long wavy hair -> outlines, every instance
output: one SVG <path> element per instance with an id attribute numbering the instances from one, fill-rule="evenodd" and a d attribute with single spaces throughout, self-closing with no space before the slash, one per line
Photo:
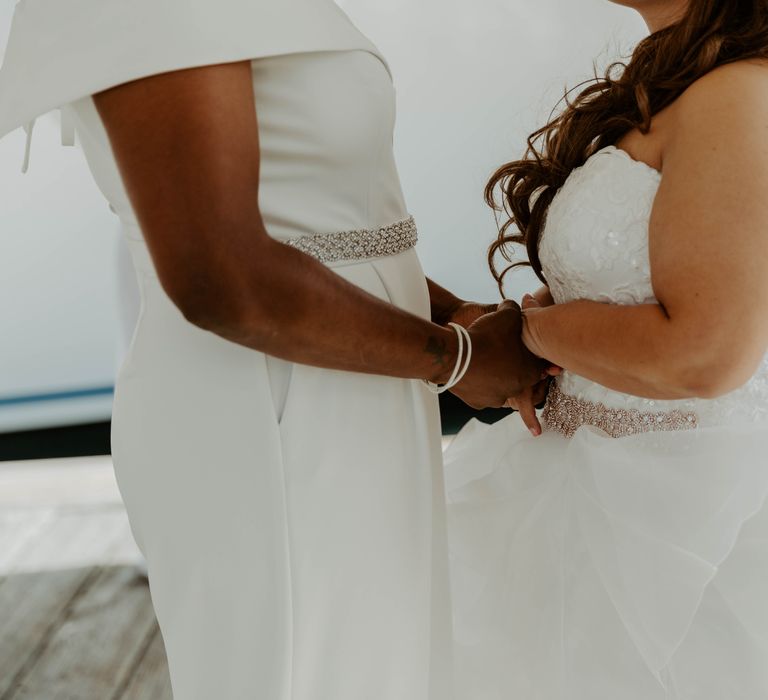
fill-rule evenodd
<path id="1" fill-rule="evenodd" d="M 555 109 L 549 122 L 529 136 L 524 158 L 504 164 L 494 173 L 485 189 L 485 201 L 502 215 L 498 237 L 488 249 L 488 263 L 502 293 L 504 277 L 510 270 L 522 265 L 530 265 L 545 284 L 538 249 L 548 210 L 554 197 L 572 171 L 600 149 L 615 144 L 632 129 L 648 134 L 654 116 L 677 99 L 691 84 L 716 67 L 744 59 L 768 57 L 768 0 L 691 0 L 684 17 L 674 24 L 648 36 L 637 45 L 628 63 L 618 62 L 611 64 L 602 77 L 598 75 L 568 91 Z M 514 246 L 522 244 L 527 249 L 528 261 L 514 262 Z M 498 253 L 509 264 L 500 271 L 495 263 Z"/>

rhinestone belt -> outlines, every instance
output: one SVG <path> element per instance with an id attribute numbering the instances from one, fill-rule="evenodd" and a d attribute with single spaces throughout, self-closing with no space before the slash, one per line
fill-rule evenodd
<path id="1" fill-rule="evenodd" d="M 570 438 L 581 426 L 588 425 L 601 429 L 611 437 L 615 438 L 657 431 L 676 431 L 692 429 L 698 427 L 698 417 L 696 413 L 676 410 L 653 412 L 645 412 L 633 409 L 609 408 L 603 404 L 585 400 L 563 393 L 555 381 L 551 386 L 542 417 L 547 429 L 558 432 Z"/>
<path id="2" fill-rule="evenodd" d="M 353 260 L 394 255 L 412 248 L 417 243 L 417 230 L 413 216 L 409 218 L 378 229 L 364 229 L 303 236 L 287 239 L 282 242 L 314 257 L 325 264 L 345 260 Z"/>

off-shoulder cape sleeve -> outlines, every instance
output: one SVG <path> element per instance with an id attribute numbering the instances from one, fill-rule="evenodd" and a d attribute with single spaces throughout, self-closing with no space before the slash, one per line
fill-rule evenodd
<path id="1" fill-rule="evenodd" d="M 178 69 L 278 55 L 313 51 L 365 49 L 382 58 L 374 46 L 361 34 L 332 0 L 138 0 L 21 0 L 16 6 L 0 75 L 0 138 L 21 125 L 29 125 L 36 117 L 88 95 L 131 80 Z"/>

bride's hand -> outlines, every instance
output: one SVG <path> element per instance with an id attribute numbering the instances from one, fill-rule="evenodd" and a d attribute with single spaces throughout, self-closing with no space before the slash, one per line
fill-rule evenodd
<path id="1" fill-rule="evenodd" d="M 555 304 L 547 287 L 541 287 L 534 295 L 528 294 L 524 295 L 521 303 L 521 307 L 524 317 L 529 316 L 546 307 Z M 529 351 L 538 357 L 545 357 L 545 353 L 539 340 L 530 330 L 530 324 L 524 322 L 523 327 L 523 342 Z M 556 365 L 550 365 L 547 371 L 550 376 L 557 376 L 562 372 L 562 368 Z"/>
<path id="2" fill-rule="evenodd" d="M 533 436 L 539 436 L 542 431 L 540 422 L 535 411 L 546 399 L 551 379 L 561 373 L 562 369 L 555 365 L 551 365 L 547 370 L 548 376 L 536 385 L 527 389 L 518 396 L 508 399 L 505 405 L 519 412 L 521 418 Z M 553 305 L 554 301 L 547 287 L 541 287 L 534 295 L 526 294 L 523 298 L 521 306 L 523 313 L 534 313 L 538 309 Z M 527 333 L 524 324 L 523 335 L 523 341 L 527 348 L 534 354 L 541 357 L 543 354 L 536 340 Z"/>
<path id="3" fill-rule="evenodd" d="M 555 304 L 554 300 L 548 287 L 546 286 L 542 286 L 532 294 L 526 294 L 524 297 L 524 302 L 526 298 L 530 298 L 537 302 L 540 307 L 547 307 Z"/>
<path id="4" fill-rule="evenodd" d="M 543 307 L 537 299 L 529 294 L 525 294 L 522 300 L 521 305 L 524 321 L 522 335 L 523 342 L 527 349 L 533 354 L 538 357 L 544 357 L 544 351 L 540 342 L 536 335 L 531 332 L 531 323 L 527 322 L 533 314 L 537 313 Z"/>

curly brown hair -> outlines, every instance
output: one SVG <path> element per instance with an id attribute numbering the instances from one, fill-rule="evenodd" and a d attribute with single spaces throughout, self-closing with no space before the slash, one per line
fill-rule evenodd
<path id="1" fill-rule="evenodd" d="M 628 63 L 616 62 L 609 66 L 603 77 L 596 76 L 567 92 L 552 114 L 564 103 L 566 107 L 545 125 L 529 136 L 524 158 L 504 164 L 492 176 L 485 189 L 485 200 L 496 211 L 505 214 L 498 236 L 488 250 L 488 263 L 503 295 L 503 279 L 509 271 L 522 265 L 530 265 L 546 285 L 537 251 L 549 206 L 571 172 L 603 147 L 614 145 L 633 128 L 648 134 L 653 116 L 675 101 L 690 85 L 716 67 L 744 59 L 768 58 L 768 0 L 691 0 L 684 17 L 674 24 L 648 36 L 637 45 Z M 529 261 L 513 263 L 513 244 L 526 246 Z M 498 253 L 509 263 L 500 273 L 494 260 Z M 501 190 L 501 203 L 497 202 L 496 188 Z M 579 90 L 574 100 L 569 96 Z"/>

